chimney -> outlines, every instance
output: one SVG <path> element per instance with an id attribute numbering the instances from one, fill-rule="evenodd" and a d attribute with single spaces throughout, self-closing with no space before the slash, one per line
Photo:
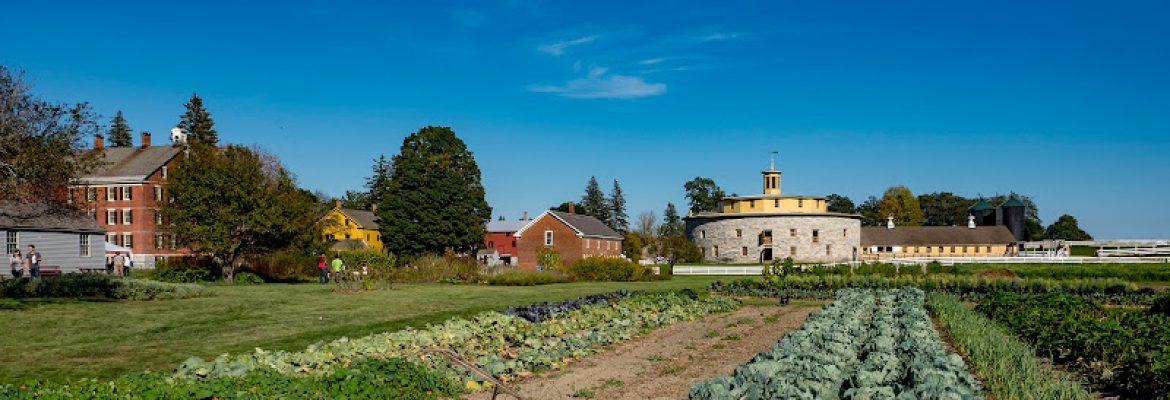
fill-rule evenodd
<path id="1" fill-rule="evenodd" d="M 570 202 L 568 205 L 568 213 L 573 214 L 575 214 L 575 204 Z"/>
<path id="2" fill-rule="evenodd" d="M 335 208 L 341 208 L 342 202 L 340 199 L 335 199 L 334 204 L 335 202 Z"/>
<path id="3" fill-rule="evenodd" d="M 969 215 L 968 218 L 968 228 L 972 229 L 976 228 L 976 224 L 974 215 Z"/>
<path id="4" fill-rule="evenodd" d="M 141 132 L 141 138 L 140 142 L 142 148 L 147 148 L 151 147 L 151 136 L 150 132 L 146 131 L 142 131 L 144 132 Z"/>
<path id="5" fill-rule="evenodd" d="M 104 148 L 104 137 L 99 134 L 95 134 L 94 137 L 94 142 L 93 147 L 95 150 L 99 150 Z"/>
<path id="6" fill-rule="evenodd" d="M 525 210 L 522 214 L 521 220 L 524 221 L 529 219 L 528 216 L 528 212 L 526 211 Z"/>
<path id="7" fill-rule="evenodd" d="M 894 217 L 891 215 L 887 217 L 887 229 L 894 229 L 895 227 L 894 221 Z"/>

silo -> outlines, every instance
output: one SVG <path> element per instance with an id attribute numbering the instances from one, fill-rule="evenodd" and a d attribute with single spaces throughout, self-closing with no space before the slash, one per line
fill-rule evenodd
<path id="1" fill-rule="evenodd" d="M 980 200 L 969 208 L 970 214 L 975 217 L 975 223 L 979 226 L 992 226 L 996 225 L 995 207 L 986 201 Z"/>
<path id="2" fill-rule="evenodd" d="M 1025 217 L 1025 206 L 1018 198 L 1012 197 L 999 206 L 1000 211 L 1002 215 L 1003 223 L 1012 233 L 1017 241 L 1024 241 L 1026 236 Z"/>

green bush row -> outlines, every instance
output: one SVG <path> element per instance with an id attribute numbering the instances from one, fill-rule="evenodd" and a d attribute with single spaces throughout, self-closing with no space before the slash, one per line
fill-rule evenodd
<path id="1" fill-rule="evenodd" d="M 399 358 L 368 359 L 352 362 L 347 367 L 330 370 L 314 375 L 285 375 L 270 369 L 253 370 L 241 377 L 222 377 L 200 380 L 177 379 L 160 373 L 148 372 L 130 375 L 107 381 L 86 379 L 64 383 L 37 381 L 0 386 L 0 398 L 25 399 L 212 399 L 342 399 L 346 398 L 365 399 L 381 398 L 404 399 L 433 399 L 457 396 L 463 388 L 457 382 L 436 372 Z"/>
<path id="2" fill-rule="evenodd" d="M 1088 399 L 1089 395 L 1077 382 L 1069 380 L 1037 361 L 1035 353 L 1029 345 L 1007 332 L 992 321 L 963 304 L 959 298 L 952 295 L 935 293 L 930 295 L 929 306 L 940 328 L 946 332 L 952 343 L 978 373 L 986 389 L 1000 399 L 1075 400 Z"/>
<path id="3" fill-rule="evenodd" d="M 131 278 L 119 278 L 104 274 L 87 274 L 72 274 L 34 279 L 19 279 L 0 282 L 0 296 L 8 298 L 61 298 L 102 297 L 114 299 L 143 300 L 170 299 L 209 296 L 211 291 L 201 285 L 187 284 L 176 284 Z"/>
<path id="4" fill-rule="evenodd" d="M 954 294 L 965 300 L 976 300 L 993 293 L 1001 292 L 1035 294 L 1058 292 L 1112 304 L 1150 304 L 1159 291 L 1151 288 L 1140 288 L 1131 283 L 1115 279 L 1083 279 L 1069 280 L 990 278 L 959 275 L 903 275 L 890 277 L 878 275 L 788 275 L 780 278 L 771 280 L 743 279 L 728 283 L 716 282 L 710 285 L 708 289 L 721 293 L 770 297 L 798 297 L 831 298 L 833 291 L 845 288 L 896 288 L 915 286 L 929 292 L 940 292 Z"/>
<path id="5" fill-rule="evenodd" d="M 531 271 L 515 269 L 487 277 L 485 280 L 489 285 L 513 286 L 530 286 L 548 284 L 572 282 L 571 278 L 557 271 Z"/>
<path id="6" fill-rule="evenodd" d="M 1170 317 L 1141 309 L 1102 306 L 1092 301 L 1062 293 L 1051 293 L 1040 295 L 1022 295 L 1011 293 L 1002 293 L 987 297 L 975 309 L 1031 343 L 1041 355 L 1050 357 L 1057 363 L 1069 366 L 1105 391 L 1114 392 L 1128 398 L 1158 399 L 1170 397 Z"/>
<path id="7" fill-rule="evenodd" d="M 929 274 L 973 275 L 992 270 L 1007 270 L 1022 278 L 1041 278 L 1065 280 L 1078 279 L 1114 278 L 1131 282 L 1170 282 L 1170 263 L 1108 263 L 1086 264 L 990 264 L 986 263 L 958 264 L 946 266 L 936 262 L 925 265 Z M 820 265 L 805 269 L 802 274 L 821 275 L 880 275 L 884 276 L 913 275 L 922 273 L 922 266 L 900 266 L 888 263 L 874 262 L 854 266 L 842 265 Z"/>

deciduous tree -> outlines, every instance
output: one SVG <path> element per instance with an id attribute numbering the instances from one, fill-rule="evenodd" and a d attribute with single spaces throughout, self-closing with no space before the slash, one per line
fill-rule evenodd
<path id="1" fill-rule="evenodd" d="M 713 179 L 701 177 L 697 177 L 683 184 L 686 192 L 686 196 L 690 203 L 690 211 L 694 213 L 714 211 L 718 211 L 721 198 L 725 197 L 724 191 L 717 185 Z"/>
<path id="2" fill-rule="evenodd" d="M 831 194 L 826 197 L 827 209 L 829 212 L 844 213 L 850 214 L 858 212 L 852 200 L 847 196 L 836 194 Z"/>
<path id="3" fill-rule="evenodd" d="M 102 161 L 102 153 L 88 150 L 83 141 L 101 132 L 96 117 L 87 103 L 70 104 L 49 102 L 32 94 L 21 73 L 0 65 L 0 198 L 27 201 L 42 201 L 49 200 L 63 203 L 67 201 L 68 186 L 71 180 L 92 170 Z"/>
<path id="4" fill-rule="evenodd" d="M 966 226 L 967 218 L 970 213 L 969 208 L 977 201 L 949 192 L 938 192 L 918 196 L 918 200 L 923 216 L 923 226 Z"/>
<path id="5" fill-rule="evenodd" d="M 862 216 L 861 223 L 864 226 L 878 226 L 885 223 L 885 217 L 881 215 L 880 207 L 880 200 L 874 196 L 870 196 L 857 208 L 857 212 Z"/>
<path id="6" fill-rule="evenodd" d="M 391 251 L 408 256 L 415 256 L 427 253 L 441 253 L 448 249 L 463 252 L 472 252 L 483 239 L 485 224 L 491 218 L 492 210 L 485 199 L 485 191 L 481 181 L 481 173 L 473 154 L 449 127 L 427 126 L 405 138 L 398 155 L 393 156 L 393 167 L 388 188 L 379 203 L 377 214 L 381 219 L 383 239 Z"/>
<path id="7" fill-rule="evenodd" d="M 1075 217 L 1067 214 L 1062 215 L 1052 224 L 1045 230 L 1045 237 L 1049 239 L 1060 239 L 1073 241 L 1088 240 L 1092 240 L 1092 236 L 1080 228 Z"/>
<path id="8" fill-rule="evenodd" d="M 896 226 L 921 226 L 923 219 L 922 210 L 916 197 L 914 197 L 910 190 L 904 186 L 898 185 L 887 189 L 879 203 L 878 208 L 883 219 L 893 216 Z"/>

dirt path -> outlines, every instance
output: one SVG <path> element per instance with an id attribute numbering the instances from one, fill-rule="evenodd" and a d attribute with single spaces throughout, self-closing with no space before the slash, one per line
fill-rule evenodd
<path id="1" fill-rule="evenodd" d="M 615 346 L 599 354 L 582 359 L 561 370 L 547 372 L 524 380 L 512 386 L 529 399 L 560 399 L 575 398 L 614 399 L 686 399 L 691 384 L 701 380 L 731 373 L 735 367 L 773 345 L 785 332 L 799 327 L 810 313 L 821 308 L 809 306 L 745 306 L 733 312 L 709 316 L 695 321 L 681 322 L 660 328 L 642 337 Z M 472 399 L 490 399 L 490 394 L 478 393 L 468 397 Z"/>

